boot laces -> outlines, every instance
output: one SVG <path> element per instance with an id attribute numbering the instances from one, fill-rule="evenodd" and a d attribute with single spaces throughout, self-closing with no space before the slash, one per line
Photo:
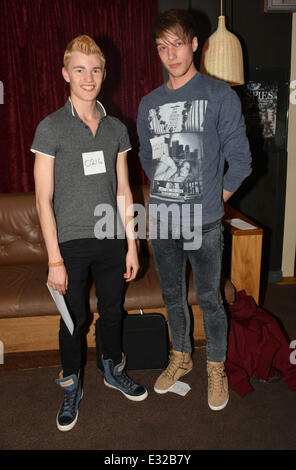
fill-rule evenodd
<path id="1" fill-rule="evenodd" d="M 125 370 L 118 376 L 117 375 L 117 379 L 121 384 L 130 389 L 134 386 L 136 385 L 132 379 L 128 376 Z"/>
<path id="2" fill-rule="evenodd" d="M 223 365 L 220 366 L 212 367 L 211 367 L 208 374 L 209 378 L 209 384 L 212 389 L 221 392 L 224 390 L 223 382 L 224 376 L 225 378 L 225 373 Z"/>
<path id="3" fill-rule="evenodd" d="M 169 377 L 173 377 L 177 370 L 181 367 L 182 361 L 182 356 L 180 359 L 175 356 L 176 355 L 170 354 L 170 359 L 169 364 L 166 370 L 165 371 L 165 375 L 167 375 Z"/>
<path id="4" fill-rule="evenodd" d="M 73 414 L 75 406 L 76 396 L 77 390 L 69 391 L 70 390 L 65 390 L 64 393 L 64 399 L 62 404 L 62 408 L 61 410 L 62 414 L 71 415 Z"/>

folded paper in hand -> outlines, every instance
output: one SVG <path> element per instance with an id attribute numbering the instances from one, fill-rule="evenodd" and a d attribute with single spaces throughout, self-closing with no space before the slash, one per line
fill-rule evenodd
<path id="1" fill-rule="evenodd" d="M 74 325 L 71 317 L 65 302 L 63 295 L 61 295 L 58 291 L 53 289 L 46 283 L 47 286 L 56 305 L 67 327 L 71 334 L 72 336 L 74 329 Z"/>

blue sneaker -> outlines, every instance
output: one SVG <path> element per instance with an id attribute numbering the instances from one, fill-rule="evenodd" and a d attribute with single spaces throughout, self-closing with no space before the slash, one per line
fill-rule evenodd
<path id="1" fill-rule="evenodd" d="M 141 401 L 145 399 L 148 395 L 146 388 L 136 383 L 129 377 L 125 371 L 125 367 L 126 361 L 124 356 L 122 362 L 115 366 L 114 365 L 112 359 L 102 359 L 105 374 L 104 383 L 107 386 L 118 390 L 122 393 L 129 399 L 135 401 Z"/>
<path id="2" fill-rule="evenodd" d="M 78 409 L 79 403 L 83 395 L 83 390 L 82 390 L 80 374 L 77 376 L 74 374 L 64 378 L 57 379 L 56 382 L 64 391 L 64 398 L 61 406 L 58 413 L 56 423 L 57 421 L 57 426 L 60 431 L 68 431 L 72 429 L 75 425 L 77 421 L 78 417 Z"/>

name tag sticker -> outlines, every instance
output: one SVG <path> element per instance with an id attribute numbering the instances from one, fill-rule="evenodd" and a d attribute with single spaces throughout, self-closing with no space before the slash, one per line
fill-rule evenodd
<path id="1" fill-rule="evenodd" d="M 90 175 L 102 173 L 106 173 L 106 170 L 104 156 L 103 151 L 94 151 L 96 152 L 91 152 L 83 153 L 82 156 L 83 161 L 84 173 L 86 175 Z"/>
<path id="2" fill-rule="evenodd" d="M 150 141 L 152 149 L 152 158 L 155 159 L 159 159 L 163 156 L 164 152 L 164 143 L 165 141 L 164 136 L 159 136 L 161 137 L 157 137 L 150 139 Z"/>

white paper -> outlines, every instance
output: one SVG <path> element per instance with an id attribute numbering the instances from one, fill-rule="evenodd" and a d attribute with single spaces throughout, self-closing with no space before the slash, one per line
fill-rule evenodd
<path id="1" fill-rule="evenodd" d="M 104 156 L 103 151 L 96 151 L 94 152 L 90 152 L 82 153 L 83 164 L 84 168 L 84 174 L 87 175 L 91 175 L 95 174 L 106 173 L 106 170 Z"/>
<path id="2" fill-rule="evenodd" d="M 179 381 L 175 382 L 170 388 L 169 391 L 175 393 L 179 395 L 184 396 L 191 390 L 191 387 L 187 384 L 183 382 Z"/>
<path id="3" fill-rule="evenodd" d="M 225 222 L 227 222 L 231 225 L 239 229 L 244 230 L 256 229 L 257 227 L 248 223 L 243 220 L 238 218 L 233 218 L 235 219 L 230 219 Z"/>
<path id="4" fill-rule="evenodd" d="M 164 141 L 164 136 L 159 136 L 161 137 L 155 137 L 151 139 L 150 140 L 151 145 L 152 149 L 152 158 L 155 159 L 161 159 L 164 153 L 164 145 L 165 139 Z"/>
<path id="5" fill-rule="evenodd" d="M 47 286 L 56 305 L 67 327 L 71 334 L 72 336 L 74 329 L 74 325 L 71 317 L 65 302 L 63 295 L 61 295 L 58 291 L 53 289 L 46 283 Z"/>

